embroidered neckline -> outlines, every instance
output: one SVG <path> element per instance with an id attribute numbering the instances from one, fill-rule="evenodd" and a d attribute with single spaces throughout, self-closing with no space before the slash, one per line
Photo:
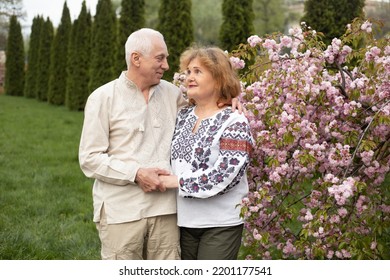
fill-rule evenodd
<path id="1" fill-rule="evenodd" d="M 137 85 L 131 80 L 126 76 L 126 71 L 123 71 L 120 78 L 123 78 L 125 84 L 127 88 L 132 89 L 136 89 L 136 92 L 141 92 Z M 156 89 L 158 85 L 159 84 L 152 86 L 151 86 L 149 90 L 149 103 L 151 100 L 153 95 L 155 95 Z"/>
<path id="2" fill-rule="evenodd" d="M 210 119 L 212 119 L 218 116 L 218 114 L 222 113 L 226 110 L 231 110 L 231 107 L 229 106 L 221 109 L 217 111 L 213 114 L 211 116 L 200 119 L 201 118 L 196 114 L 195 110 L 196 106 L 195 105 L 192 109 L 192 114 L 196 117 L 197 121 L 199 118 L 201 122 L 202 121 Z"/>

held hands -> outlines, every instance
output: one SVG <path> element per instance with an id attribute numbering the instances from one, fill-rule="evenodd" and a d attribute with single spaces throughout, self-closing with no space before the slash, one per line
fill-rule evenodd
<path id="1" fill-rule="evenodd" d="M 164 192 L 166 189 L 163 184 L 161 179 L 162 175 L 169 175 L 171 174 L 167 171 L 163 169 L 155 168 L 139 168 L 136 175 L 135 181 L 141 188 L 145 193 L 149 192 L 156 191 Z"/>
<path id="2" fill-rule="evenodd" d="M 162 183 L 162 184 L 165 189 L 172 188 L 178 188 L 178 179 L 176 175 L 160 175 L 159 178 Z"/>

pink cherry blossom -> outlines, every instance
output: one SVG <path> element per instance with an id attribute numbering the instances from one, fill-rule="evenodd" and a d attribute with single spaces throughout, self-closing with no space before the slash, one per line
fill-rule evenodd
<path id="1" fill-rule="evenodd" d="M 241 70 L 242 100 L 248 111 L 247 115 L 255 142 L 251 163 L 248 167 L 249 196 L 243 199 L 241 215 L 246 220 L 243 241 L 247 259 L 293 258 L 310 259 L 323 259 L 383 258 L 383 251 L 376 249 L 385 246 L 383 235 L 379 229 L 389 225 L 390 209 L 388 193 L 384 192 L 383 182 L 390 171 L 390 156 L 388 152 L 390 133 L 390 54 L 389 39 L 378 40 L 373 36 L 373 23 L 357 18 L 350 24 L 343 37 L 333 39 L 330 45 L 322 48 L 319 34 L 302 22 L 302 28 L 292 27 L 287 34 L 268 35 L 261 38 L 255 35 L 248 38 L 248 44 L 237 49 L 230 56 L 244 61 L 250 68 Z M 369 252 L 370 244 L 379 244 Z M 361 44 L 353 44 L 357 39 Z"/>
<path id="2" fill-rule="evenodd" d="M 372 31 L 372 23 L 368 22 L 370 21 L 365 21 L 361 26 L 361 30 L 368 32 L 366 33 L 371 33 Z"/>
<path id="3" fill-rule="evenodd" d="M 230 61 L 234 69 L 243 69 L 245 67 L 245 63 L 244 60 L 240 59 L 236 57 L 232 56 L 231 58 L 230 56 Z"/>
<path id="4" fill-rule="evenodd" d="M 247 41 L 248 41 L 249 45 L 252 47 L 254 47 L 262 42 L 262 40 L 259 36 L 255 35 L 254 35 L 250 37 L 249 37 Z"/>

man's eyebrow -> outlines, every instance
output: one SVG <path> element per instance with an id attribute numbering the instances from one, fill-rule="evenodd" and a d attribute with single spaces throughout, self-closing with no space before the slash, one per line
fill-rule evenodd
<path id="1" fill-rule="evenodd" d="M 159 57 L 168 57 L 168 55 L 164 54 L 159 54 L 155 56 L 156 58 Z"/>

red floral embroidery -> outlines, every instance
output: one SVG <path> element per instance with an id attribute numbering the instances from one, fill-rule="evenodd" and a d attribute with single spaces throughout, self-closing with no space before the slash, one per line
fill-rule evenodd
<path id="1" fill-rule="evenodd" d="M 245 140 L 239 140 L 233 139 L 221 138 L 220 141 L 220 149 L 223 150 L 231 150 L 245 152 L 249 154 L 250 156 L 252 153 L 253 148 L 251 144 L 251 143 Z"/>

